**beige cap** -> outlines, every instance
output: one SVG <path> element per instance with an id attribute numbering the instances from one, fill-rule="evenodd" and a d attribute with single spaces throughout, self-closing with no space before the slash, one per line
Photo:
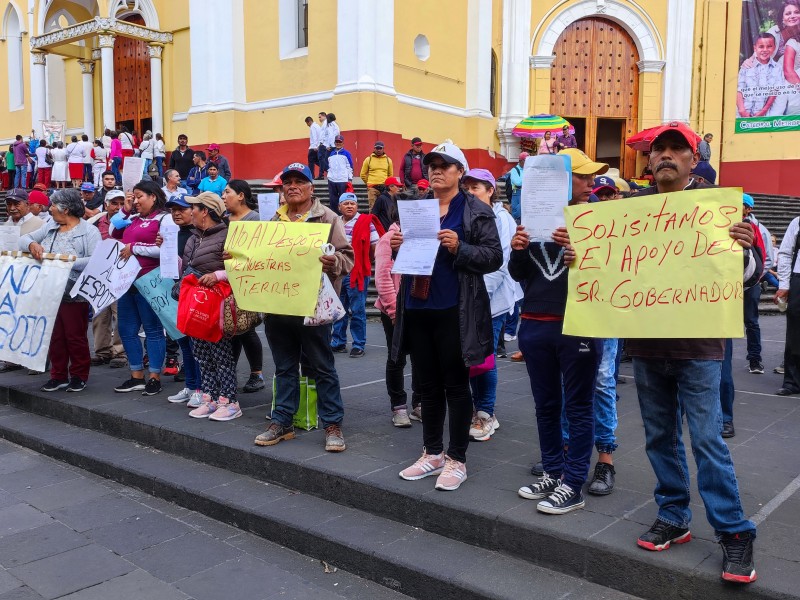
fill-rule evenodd
<path id="1" fill-rule="evenodd" d="M 184 196 L 183 200 L 190 204 L 198 204 L 204 206 L 221 217 L 225 212 L 225 205 L 221 198 L 218 194 L 211 192 L 203 192 L 195 197 L 189 196 Z"/>

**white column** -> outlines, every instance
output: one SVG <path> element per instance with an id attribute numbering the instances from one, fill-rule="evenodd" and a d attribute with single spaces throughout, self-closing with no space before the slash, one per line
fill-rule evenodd
<path id="1" fill-rule="evenodd" d="M 681 121 L 688 122 L 690 117 L 693 49 L 693 28 L 685 25 L 694 22 L 695 14 L 695 0 L 669 0 L 668 11 L 666 61 L 664 72 L 664 84 L 663 121 Z"/>
<path id="2" fill-rule="evenodd" d="M 394 63 L 394 0 L 339 0 L 337 15 L 337 83 L 334 93 L 338 94 L 359 91 L 373 91 L 392 95 L 396 94 L 393 83 Z"/>
<path id="3" fill-rule="evenodd" d="M 473 115 L 491 117 L 490 97 L 491 77 L 492 29 L 492 0 L 469 0 L 468 4 L 467 45 L 466 104 L 467 112 Z"/>
<path id="4" fill-rule="evenodd" d="M 42 121 L 47 120 L 47 94 L 46 53 L 38 50 L 31 51 L 32 61 L 31 84 L 31 110 L 32 128 L 38 136 L 42 135 Z"/>
<path id="5" fill-rule="evenodd" d="M 162 77 L 162 60 L 163 44 L 149 44 L 149 48 L 151 79 L 152 124 L 152 130 L 153 134 L 158 133 L 164 134 L 163 106 Z"/>
<path id="6" fill-rule="evenodd" d="M 501 143 L 501 152 L 510 161 L 516 161 L 519 153 L 519 140 L 512 135 L 512 129 L 520 121 L 528 115 L 531 42 L 531 0 L 506 0 L 503 4 L 503 39 L 504 43 L 501 90 L 501 109 L 497 132 Z"/>
<path id="7" fill-rule="evenodd" d="M 114 80 L 114 47 L 115 35 L 111 34 L 103 34 L 99 36 L 99 43 L 101 50 L 101 58 L 103 117 L 103 129 L 108 128 L 112 130 L 116 128 L 115 105 Z"/>
<path id="8" fill-rule="evenodd" d="M 85 134 L 89 136 L 90 140 L 94 139 L 94 107 L 93 86 L 94 62 L 90 60 L 80 60 L 79 64 L 81 68 L 82 76 L 83 98 L 83 129 Z"/>

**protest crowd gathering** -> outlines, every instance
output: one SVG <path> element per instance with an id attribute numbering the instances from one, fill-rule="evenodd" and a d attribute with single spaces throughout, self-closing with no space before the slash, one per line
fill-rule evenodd
<path id="1" fill-rule="evenodd" d="M 199 152 L 181 134 L 172 153 L 167 151 L 161 134 L 112 131 L 92 142 L 74 136 L 69 144 L 28 143 L 20 135 L 5 156 L 8 222 L 20 228 L 17 248 L 39 262 L 49 255 L 75 256 L 48 347 L 49 377 L 41 391 L 83 392 L 93 367 L 128 369 L 114 392 L 159 396 L 166 376 L 182 383 L 164 400 L 189 407 L 189 417 L 225 422 L 242 416 L 237 393 L 269 394 L 259 329 L 262 323 L 275 368 L 272 417 L 254 445 L 269 446 L 294 439 L 297 413 L 312 381 L 327 452 L 345 451 L 345 413 L 335 356 L 358 359 L 366 353 L 367 292 L 373 276 L 387 349 L 385 369 L 388 420 L 400 429 L 422 422 L 422 456 L 398 474 L 405 481 L 433 477 L 437 490 L 454 491 L 466 482 L 469 441 L 484 442 L 500 434 L 497 358 L 506 358 L 505 342 L 516 340 L 520 349 L 508 358 L 526 364 L 542 455 L 518 495 L 534 501 L 539 512 L 559 516 L 586 506 L 586 493 L 599 498 L 614 492 L 619 360 L 632 360 L 649 458 L 656 477 L 656 521 L 636 541 L 642 549 L 659 552 L 690 541 L 689 474 L 681 433 L 684 422 L 691 434 L 700 494 L 723 551 L 722 579 L 746 584 L 756 579 L 753 546 L 757 528 L 744 515 L 731 455 L 723 438 L 734 436 L 731 339 L 599 339 L 562 333 L 570 267 L 577 258 L 566 228 L 558 227 L 547 241 L 532 240 L 523 221 L 525 161 L 536 158 L 522 152 L 518 165 L 498 180 L 488 169 L 470 168 L 463 152 L 449 139 L 425 153 L 420 137 L 399 161 L 392 162 L 380 140 L 358 168 L 332 113 L 306 119 L 310 137 L 308 155 L 288 164 L 268 185 L 277 195 L 268 215 L 248 183 L 235 177 L 216 143 Z M 236 309 L 237 284 L 231 273 L 230 229 L 261 221 L 326 225 L 320 261 L 324 275 L 315 315 L 308 317 Z M 565 157 L 571 173 L 571 206 L 714 187 L 716 174 L 709 164 L 711 135 L 702 138 L 683 123 L 671 122 L 654 131 L 644 186 L 608 175 L 609 165 L 593 161 L 580 149 L 569 128 L 547 133 L 535 154 Z M 797 258 L 799 219 L 793 220 L 778 250 L 770 233 L 755 219 L 753 198 L 744 194 L 741 219 L 734 219 L 728 233 L 743 253 L 742 275 L 750 373 L 763 373 L 757 304 L 763 286 L 777 287 L 776 300 L 787 312 L 786 364 L 774 367 L 786 377 L 778 395 L 799 394 L 800 269 Z M 178 278 L 162 275 L 177 306 L 177 323 L 168 326 L 136 283 L 98 312 L 84 295 L 81 276 L 102 243 L 118 248 L 118 260 L 138 266 L 131 284 L 162 270 L 167 246 L 177 259 Z M 438 231 L 430 274 L 398 274 L 393 268 L 412 232 L 401 228 L 405 202 L 434 199 Z M 184 307 L 202 291 L 217 311 L 199 316 Z M 358 174 L 367 187 L 369 212 L 361 213 L 351 182 Z M 126 190 L 125 161 L 143 159 L 139 175 Z M 314 196 L 314 180 L 327 179 L 329 205 Z M 243 350 L 250 378 L 237 382 L 236 369 Z M 323 296 L 334 306 L 333 316 L 319 309 Z M 403 383 L 409 366 L 411 401 Z M 3 372 L 22 368 L 6 361 Z"/>

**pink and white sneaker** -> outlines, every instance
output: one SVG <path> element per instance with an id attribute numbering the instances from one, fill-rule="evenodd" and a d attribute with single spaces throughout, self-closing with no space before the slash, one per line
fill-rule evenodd
<path id="1" fill-rule="evenodd" d="M 204 395 L 204 400 L 200 406 L 189 413 L 189 416 L 195 418 L 207 418 L 217 410 L 217 402 L 212 401 L 209 396 L 207 401 L 205 398 L 208 395 Z"/>
<path id="2" fill-rule="evenodd" d="M 197 408 L 201 406 L 205 402 L 211 402 L 211 396 L 202 392 L 201 390 L 195 390 L 191 395 L 187 404 L 187 407 L 192 408 Z"/>
<path id="3" fill-rule="evenodd" d="M 445 463 L 444 470 L 438 478 L 434 488 L 438 490 L 451 491 L 458 489 L 463 482 L 467 479 L 466 464 L 445 456 Z"/>
<path id="4" fill-rule="evenodd" d="M 217 408 L 215 412 L 208 416 L 209 420 L 218 421 L 228 421 L 243 416 L 238 402 L 231 402 L 228 398 L 220 396 L 217 403 Z"/>
<path id="5" fill-rule="evenodd" d="M 431 455 L 423 452 L 423 455 L 411 466 L 400 472 L 399 476 L 404 479 L 410 481 L 418 480 L 429 476 L 436 475 L 442 472 L 445 466 L 445 458 L 443 453 L 436 455 Z"/>

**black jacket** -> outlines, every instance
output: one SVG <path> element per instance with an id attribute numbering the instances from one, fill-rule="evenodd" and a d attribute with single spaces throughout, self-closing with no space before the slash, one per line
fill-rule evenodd
<path id="1" fill-rule="evenodd" d="M 397 200 L 390 195 L 387 191 L 384 191 L 376 200 L 371 210 L 371 214 L 375 215 L 379 220 L 383 226 L 387 232 L 391 224 L 399 221 L 399 215 L 397 207 Z"/>
<path id="2" fill-rule="evenodd" d="M 526 250 L 512 250 L 508 266 L 511 277 L 522 285 L 524 296 L 521 312 L 547 314 L 564 316 L 568 290 L 568 269 L 563 260 L 564 250 L 555 242 L 532 242 Z"/>
<path id="3" fill-rule="evenodd" d="M 185 180 L 188 176 L 189 172 L 194 166 L 193 160 L 194 152 L 189 146 L 181 157 L 181 151 L 177 148 L 171 153 L 169 161 L 169 169 L 176 169 L 179 173 L 182 180 Z"/>
<path id="4" fill-rule="evenodd" d="M 490 301 L 484 282 L 483 275 L 497 270 L 502 266 L 503 256 L 494 214 L 491 208 L 470 194 L 465 194 L 466 198 L 463 217 L 464 239 L 459 245 L 454 264 L 458 274 L 459 286 L 458 312 L 462 357 L 466 366 L 480 365 L 494 350 L 494 345 Z M 396 321 L 390 356 L 396 361 L 403 347 L 405 300 L 406 290 L 411 283 L 411 276 L 403 275 L 397 299 Z"/>
<path id="5" fill-rule="evenodd" d="M 416 184 L 416 181 L 412 181 L 411 178 L 412 162 L 414 154 L 415 154 L 413 150 L 409 150 L 404 156 L 403 163 L 403 181 L 406 186 Z M 420 155 L 421 166 L 422 170 L 422 178 L 428 179 L 428 167 L 424 163 L 425 154 L 423 151 Z"/>

